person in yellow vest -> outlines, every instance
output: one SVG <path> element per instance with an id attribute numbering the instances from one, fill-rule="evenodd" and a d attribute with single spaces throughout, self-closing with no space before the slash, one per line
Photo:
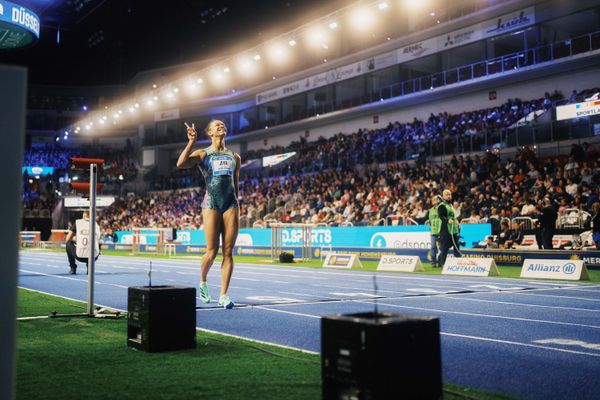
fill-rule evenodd
<path id="1" fill-rule="evenodd" d="M 88 258 L 91 252 L 89 240 L 89 212 L 84 210 L 82 218 L 77 220 L 76 223 L 71 226 L 66 238 L 66 248 L 70 269 L 69 274 L 76 274 L 77 265 L 75 261 L 84 262 L 87 267 Z M 97 259 L 99 255 L 99 244 L 100 230 L 97 222 L 95 225 L 95 250 L 94 248 L 95 259 Z"/>
<path id="2" fill-rule="evenodd" d="M 459 239 L 459 231 L 460 227 L 451 203 L 452 199 L 452 193 L 449 189 L 443 190 L 441 202 L 438 207 L 438 216 L 441 220 L 441 224 L 439 238 L 440 248 L 438 260 L 440 266 L 444 267 L 448 251 L 453 246 L 455 257 L 460 257 L 461 255 L 458 245 Z"/>
<path id="3" fill-rule="evenodd" d="M 438 214 L 438 208 L 440 200 L 438 195 L 434 195 L 431 200 L 432 202 L 432 207 L 430 208 L 428 216 L 429 216 L 430 231 L 431 243 L 430 251 L 431 261 L 431 266 L 434 268 L 438 267 L 438 245 L 439 237 L 441 226 L 441 220 Z"/>

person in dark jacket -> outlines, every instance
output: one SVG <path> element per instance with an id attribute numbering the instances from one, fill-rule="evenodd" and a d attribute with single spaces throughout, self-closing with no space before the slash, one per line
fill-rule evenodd
<path id="1" fill-rule="evenodd" d="M 592 206 L 592 238 L 594 241 L 596 249 L 600 250 L 600 202 L 595 202 Z"/>
<path id="2" fill-rule="evenodd" d="M 541 234 L 542 240 L 542 244 L 544 249 L 553 249 L 552 239 L 555 233 L 556 227 L 556 223 L 558 216 L 557 212 L 552 203 L 552 200 L 548 197 L 544 197 L 544 206 L 541 211 L 540 222 Z"/>
<path id="3" fill-rule="evenodd" d="M 438 216 L 441 221 L 441 225 L 439 237 L 440 242 L 439 249 L 438 263 L 442 267 L 444 266 L 449 248 L 453 247 L 455 257 L 462 257 L 458 246 L 459 236 L 459 231 L 460 227 L 453 208 L 450 202 L 452 201 L 452 192 L 447 189 L 443 191 L 441 202 L 438 207 Z"/>

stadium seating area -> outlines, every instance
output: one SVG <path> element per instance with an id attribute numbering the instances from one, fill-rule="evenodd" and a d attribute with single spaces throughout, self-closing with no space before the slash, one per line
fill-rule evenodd
<path id="1" fill-rule="evenodd" d="M 418 157 L 416 162 L 405 162 L 407 152 L 418 152 L 418 147 L 430 143 L 440 147 L 444 141 L 460 146 L 461 140 L 475 136 L 481 132 L 505 129 L 533 111 L 548 109 L 563 96 L 547 94 L 542 98 L 531 101 L 511 100 L 500 107 L 455 115 L 443 114 L 433 115 L 426 121 L 390 124 L 386 129 L 356 132 L 349 135 L 339 134 L 332 138 L 309 142 L 302 140 L 284 148 L 248 152 L 242 156 L 244 160 L 295 150 L 298 154 L 286 162 L 272 168 L 244 169 L 241 184 L 241 227 L 264 226 L 270 221 L 293 222 L 309 222 L 328 226 L 349 225 L 397 225 L 426 223 L 432 196 L 448 186 L 454 194 L 454 205 L 462 223 L 491 222 L 495 231 L 499 230 L 501 218 L 518 218 L 525 229 L 531 228 L 544 196 L 550 195 L 559 210 L 559 224 L 583 228 L 589 221 L 591 205 L 599 200 L 600 166 L 597 160 L 599 150 L 590 144 L 574 145 L 569 156 L 538 159 L 533 149 L 522 148 L 515 158 L 500 159 L 495 151 L 489 151 L 482 155 L 456 156 L 442 165 L 426 162 L 424 157 Z M 160 192 L 121 200 L 102 214 L 102 225 L 116 229 L 128 229 L 134 226 L 174 226 L 179 229 L 201 226 L 200 199 L 197 190 L 177 192 L 172 190 L 203 185 L 196 170 L 175 171 L 170 177 L 160 177 L 153 181 L 153 188 Z M 595 91 L 573 93 L 571 101 Z"/>
<path id="2" fill-rule="evenodd" d="M 84 147 L 76 151 L 68 148 L 64 148 L 57 144 L 53 144 L 42 147 L 31 147 L 25 151 L 23 166 L 46 166 L 54 168 L 54 174 L 36 177 L 23 174 L 22 201 L 25 215 L 48 216 L 51 212 L 59 198 L 58 193 L 60 186 L 59 178 L 69 171 L 71 157 L 101 157 L 105 159 L 104 170 L 98 179 L 104 183 L 117 188 L 121 182 L 125 182 L 135 179 L 138 173 L 138 169 L 134 159 L 131 155 L 133 151 L 129 145 L 122 149 L 115 149 L 107 147 Z"/>
<path id="3" fill-rule="evenodd" d="M 348 135 L 340 133 L 331 138 L 308 142 L 302 139 L 287 146 L 248 152 L 242 155 L 243 160 L 258 159 L 266 155 L 295 151 L 296 156 L 272 168 L 243 168 L 241 185 L 241 227 L 264 226 L 270 221 L 305 222 L 331 226 L 348 225 L 389 225 L 426 223 L 431 196 L 447 186 L 453 191 L 458 214 L 464 223 L 490 221 L 497 232 L 502 218 L 520 218 L 525 228 L 530 227 L 543 197 L 550 194 L 560 210 L 560 221 L 581 227 L 589 222 L 590 205 L 599 200 L 600 167 L 597 161 L 598 150 L 586 143 L 582 146 L 574 145 L 569 158 L 561 157 L 538 160 L 534 152 L 526 147 L 515 158 L 501 160 L 493 150 L 480 155 L 454 157 L 443 165 L 429 163 L 428 157 L 450 152 L 463 153 L 468 142 L 479 150 L 493 138 L 502 139 L 516 122 L 536 111 L 548 111 L 554 104 L 579 101 L 597 93 L 597 88 L 578 93 L 574 91 L 567 100 L 559 92 L 529 101 L 510 100 L 498 107 L 467 112 L 456 115 L 445 113 L 430 116 L 426 121 L 414 120 L 409 123 L 393 123 L 383 129 L 359 130 Z M 203 225 L 199 211 L 203 182 L 195 170 L 175 170 L 169 177 L 145 176 L 150 193 L 123 197 L 101 214 L 103 229 L 124 230 L 134 227 L 159 227 L 174 226 L 179 229 L 197 229 Z M 24 165 L 46 165 L 55 167 L 55 175 L 32 179 L 24 176 L 23 203 L 26 213 L 49 214 L 57 200 L 58 177 L 67 172 L 70 156 L 103 156 L 106 160 L 102 180 L 116 185 L 135 178 L 138 172 L 130 144 L 123 150 L 88 147 L 75 152 L 57 145 L 30 149 L 25 154 Z"/>
<path id="4" fill-rule="evenodd" d="M 543 196 L 550 195 L 559 209 L 559 221 L 572 227 L 582 227 L 589 223 L 589 213 L 594 202 L 599 201 L 600 165 L 597 160 L 599 150 L 588 144 L 582 146 L 574 145 L 570 156 L 538 159 L 533 151 L 526 148 L 513 158 L 502 160 L 492 151 L 483 156 L 455 157 L 443 165 L 426 164 L 388 163 L 381 170 L 378 164 L 355 168 L 331 169 L 310 173 L 267 178 L 252 177 L 244 180 L 240 183 L 242 227 L 265 226 L 265 221 L 306 222 L 331 226 L 346 225 L 387 225 L 422 224 L 426 222 L 432 195 L 440 193 L 443 188 L 449 188 L 454 194 L 454 205 L 462 223 L 491 222 L 497 231 L 503 218 L 520 218 L 525 229 L 531 228 L 531 219 L 536 219 Z M 102 226 L 114 229 L 129 229 L 134 226 L 152 227 L 173 226 L 179 229 L 194 229 L 202 226 L 200 210 L 201 190 L 165 191 L 123 198 L 101 213 Z"/>

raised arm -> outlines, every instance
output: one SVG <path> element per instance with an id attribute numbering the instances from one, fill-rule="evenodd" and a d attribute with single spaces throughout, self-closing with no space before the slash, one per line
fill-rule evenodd
<path id="1" fill-rule="evenodd" d="M 188 142 L 186 146 L 183 150 L 178 159 L 177 164 L 177 168 L 184 169 L 192 167 L 197 164 L 201 162 L 205 155 L 203 150 L 197 150 L 192 153 L 192 148 L 194 144 L 197 139 L 197 133 L 195 128 L 195 124 L 189 125 L 185 123 L 187 130 Z"/>

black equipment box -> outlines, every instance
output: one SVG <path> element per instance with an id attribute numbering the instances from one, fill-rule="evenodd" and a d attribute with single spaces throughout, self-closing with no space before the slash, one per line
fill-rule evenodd
<path id="1" fill-rule="evenodd" d="M 362 400 L 373 399 L 427 399 L 436 400 L 442 398 L 442 379 L 439 322 L 437 317 L 420 317 L 387 313 L 367 313 L 327 316 L 321 319 L 321 351 L 323 399 L 329 400 L 352 399 Z"/>
<path id="2" fill-rule="evenodd" d="M 196 289 L 188 287 L 168 286 L 128 287 L 128 335 L 127 344 L 131 347 L 150 352 L 156 352 L 186 349 L 192 349 L 196 347 Z"/>

